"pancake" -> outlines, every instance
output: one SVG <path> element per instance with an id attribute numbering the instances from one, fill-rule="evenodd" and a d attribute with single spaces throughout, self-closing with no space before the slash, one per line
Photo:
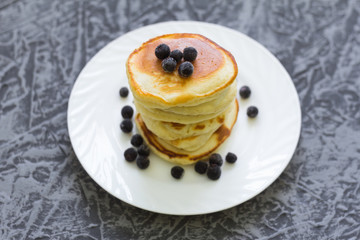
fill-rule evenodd
<path id="1" fill-rule="evenodd" d="M 190 137 L 177 139 L 173 140 L 167 140 L 161 139 L 159 136 L 159 140 L 163 142 L 165 141 L 168 144 L 176 148 L 188 151 L 194 151 L 205 145 L 207 141 L 211 136 L 213 133 L 214 132 L 209 132 L 207 133 Z"/>
<path id="2" fill-rule="evenodd" d="M 227 88 L 224 95 L 212 101 L 207 102 L 194 106 L 183 107 L 160 108 L 161 107 L 153 108 L 155 107 L 150 107 L 144 103 L 140 100 L 136 99 L 136 102 L 142 105 L 148 109 L 152 114 L 156 114 L 157 116 L 162 115 L 166 118 L 168 114 L 193 115 L 216 114 L 222 112 L 225 108 L 231 104 L 237 93 L 236 80 Z"/>
<path id="3" fill-rule="evenodd" d="M 201 35 L 188 33 L 177 33 L 164 35 L 151 39 L 143 44 L 137 49 L 131 53 L 127 61 L 126 66 L 129 85 L 134 96 L 138 100 L 148 107 L 158 106 L 162 107 L 183 106 L 195 106 L 208 101 L 213 100 L 220 96 L 223 90 L 227 88 L 230 84 L 234 82 L 238 70 L 234 57 L 227 51 L 212 41 Z M 197 49 L 198 55 L 196 59 L 193 63 L 194 67 L 194 71 L 192 75 L 185 79 L 179 76 L 177 71 L 170 73 L 164 72 L 161 66 L 161 60 L 157 59 L 154 53 L 156 47 L 163 43 L 167 44 L 171 50 L 179 49 L 181 52 L 186 46 L 191 46 Z"/>
<path id="4" fill-rule="evenodd" d="M 190 164 L 207 157 L 228 137 L 237 118 L 238 108 L 238 103 L 236 99 L 237 89 L 235 79 L 238 71 L 236 62 L 232 55 L 214 42 L 201 35 L 188 33 L 176 33 L 156 37 L 144 43 L 137 49 L 131 53 L 126 63 L 127 74 L 129 85 L 134 97 L 134 104 L 138 113 L 135 118 L 138 129 L 153 152 L 166 160 L 181 164 Z M 194 73 L 189 78 L 182 78 L 177 71 L 168 74 L 162 69 L 161 62 L 155 55 L 155 48 L 163 43 L 169 46 L 171 51 L 177 49 L 182 51 L 187 47 L 194 47 L 197 51 L 197 57 L 192 63 L 194 67 Z M 185 60 L 181 60 L 177 67 L 181 64 Z"/>
<path id="5" fill-rule="evenodd" d="M 220 114 L 218 112 L 209 114 L 197 115 L 184 115 L 173 113 L 169 113 L 164 111 L 156 113 L 151 112 L 150 110 L 143 105 L 135 101 L 134 103 L 137 110 L 143 115 L 147 117 L 155 120 L 162 121 L 174 122 L 182 124 L 190 124 L 195 123 L 206 120 L 211 119 L 215 117 Z M 220 109 L 221 112 L 224 109 Z"/>
<path id="6" fill-rule="evenodd" d="M 174 140 L 182 138 L 188 138 L 194 136 L 205 134 L 211 132 L 213 132 L 220 127 L 223 123 L 225 118 L 229 113 L 231 109 L 231 105 L 235 103 L 234 102 L 229 106 L 227 106 L 223 112 L 214 118 L 207 120 L 190 124 L 183 124 L 172 122 L 163 121 L 159 121 L 145 117 L 146 116 L 142 115 L 142 119 L 149 130 L 155 133 L 159 137 L 165 140 Z"/>
<path id="7" fill-rule="evenodd" d="M 152 132 L 147 128 L 139 113 L 136 115 L 135 120 L 138 129 L 153 152 L 160 156 L 162 158 L 171 162 L 185 165 L 194 163 L 199 160 L 206 158 L 222 144 L 230 135 L 232 129 L 236 121 L 238 113 L 239 106 L 237 100 L 235 99 L 230 112 L 227 115 L 224 122 L 210 137 L 203 146 L 198 149 L 194 151 L 188 151 L 177 148 L 173 146 L 167 142 L 158 137 Z"/>

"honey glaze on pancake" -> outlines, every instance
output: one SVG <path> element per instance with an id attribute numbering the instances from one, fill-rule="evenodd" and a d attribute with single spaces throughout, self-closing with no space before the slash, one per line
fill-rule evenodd
<path id="1" fill-rule="evenodd" d="M 199 81 L 203 78 L 210 75 L 218 70 L 225 62 L 224 57 L 219 50 L 215 48 L 212 41 L 200 35 L 188 34 L 185 33 L 181 34 L 172 34 L 168 36 L 164 36 L 150 40 L 143 47 L 143 49 L 139 49 L 139 53 L 136 57 L 135 63 L 141 72 L 149 75 L 156 76 L 157 80 L 153 83 L 155 87 L 164 91 L 170 91 L 174 92 L 179 91 L 184 88 L 188 81 Z M 194 66 L 194 72 L 189 78 L 181 78 L 179 75 L 177 70 L 180 64 L 185 60 L 182 60 L 177 66 L 176 70 L 172 73 L 167 73 L 162 69 L 161 62 L 155 55 L 155 48 L 162 43 L 169 45 L 171 51 L 177 49 L 183 52 L 184 48 L 192 46 L 198 51 L 197 57 L 192 63 Z"/>
<path id="2" fill-rule="evenodd" d="M 158 151 L 168 156 L 170 159 L 173 158 L 185 157 L 185 158 L 189 156 L 188 154 L 182 154 L 176 153 L 170 150 L 169 150 L 160 144 L 157 140 L 155 134 L 150 131 L 146 126 L 141 117 L 139 113 L 136 116 L 135 120 L 136 120 L 143 133 L 145 138 L 151 146 L 155 147 Z M 222 124 L 215 132 L 214 134 L 217 135 L 217 140 L 219 143 L 215 148 L 211 149 L 210 150 L 199 155 L 196 155 L 189 158 L 190 161 L 194 161 L 194 162 L 202 159 L 207 156 L 217 148 L 226 138 L 230 136 L 231 131 L 232 130 L 223 125 Z M 238 103 L 237 105 L 237 112 L 238 110 Z M 235 120 L 234 124 L 236 122 L 236 118 Z"/>

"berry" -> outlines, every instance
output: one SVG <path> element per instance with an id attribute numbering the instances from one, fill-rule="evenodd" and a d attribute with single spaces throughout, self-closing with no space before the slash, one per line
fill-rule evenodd
<path id="1" fill-rule="evenodd" d="M 195 60 L 197 56 L 197 50 L 195 48 L 191 47 L 186 47 L 188 48 L 185 48 L 183 52 L 183 56 L 185 61 L 189 61 L 191 62 Z"/>
<path id="2" fill-rule="evenodd" d="M 186 77 L 184 78 L 191 76 L 193 72 L 194 68 L 194 67 L 191 62 L 186 61 L 186 62 L 181 63 L 178 69 L 178 72 L 181 77 Z"/>
<path id="3" fill-rule="evenodd" d="M 155 50 L 155 54 L 157 58 L 161 60 L 167 58 L 170 54 L 170 49 L 168 45 L 164 44 L 161 44 L 157 46 Z"/>
<path id="4" fill-rule="evenodd" d="M 230 152 L 226 155 L 226 156 L 225 158 L 228 163 L 235 163 L 237 161 L 237 157 L 234 153 Z"/>
<path id="5" fill-rule="evenodd" d="M 179 166 L 176 166 L 171 169 L 171 174 L 175 179 L 179 179 L 183 176 L 184 172 L 184 169 L 183 168 Z"/>
<path id="6" fill-rule="evenodd" d="M 211 165 L 218 165 L 219 167 L 222 166 L 223 162 L 223 160 L 220 154 L 216 153 L 215 153 L 211 155 L 209 159 L 210 166 Z"/>
<path id="7" fill-rule="evenodd" d="M 132 107 L 128 105 L 127 105 L 123 107 L 121 111 L 121 114 L 124 119 L 128 119 L 132 118 L 134 112 Z"/>
<path id="8" fill-rule="evenodd" d="M 120 96 L 124 98 L 128 96 L 129 91 L 127 87 L 122 87 L 119 92 Z"/>
<path id="9" fill-rule="evenodd" d="M 175 59 L 171 57 L 167 57 L 169 58 L 165 58 L 162 62 L 162 67 L 165 72 L 169 72 L 169 73 L 173 72 L 176 68 L 177 63 Z"/>
<path id="10" fill-rule="evenodd" d="M 257 116 L 259 111 L 258 112 L 258 108 L 254 106 L 250 106 L 249 108 L 248 106 L 247 112 L 247 116 L 251 118 L 255 118 Z"/>
<path id="11" fill-rule="evenodd" d="M 145 169 L 148 168 L 148 167 L 150 163 L 150 161 L 148 157 L 146 156 L 138 155 L 137 159 L 136 157 L 136 162 L 137 166 L 141 169 Z"/>
<path id="12" fill-rule="evenodd" d="M 206 171 L 208 167 L 208 164 L 207 163 L 202 161 L 198 161 L 195 165 L 195 167 L 194 167 L 196 172 L 200 174 L 204 174 Z"/>
<path id="13" fill-rule="evenodd" d="M 121 130 L 125 133 L 129 133 L 131 132 L 133 128 L 133 124 L 131 120 L 129 119 L 125 119 L 121 122 L 120 126 Z"/>
<path id="14" fill-rule="evenodd" d="M 174 59 L 175 59 L 176 62 L 179 63 L 183 57 L 183 54 L 180 50 L 176 49 L 177 50 L 173 50 L 170 54 L 170 57 Z"/>
<path id="15" fill-rule="evenodd" d="M 248 86 L 244 86 L 240 88 L 239 93 L 242 98 L 245 99 L 249 98 L 251 94 L 251 91 L 249 87 Z"/>
<path id="16" fill-rule="evenodd" d="M 207 175 L 209 179 L 214 180 L 216 180 L 220 178 L 221 174 L 221 168 L 217 165 L 210 165 L 207 171 Z"/>
<path id="17" fill-rule="evenodd" d="M 138 154 L 144 156 L 149 156 L 150 154 L 150 150 L 148 146 L 144 144 L 142 145 L 138 148 Z"/>
<path id="18" fill-rule="evenodd" d="M 143 139 L 141 135 L 140 134 L 136 134 L 134 135 L 133 135 L 131 139 L 131 143 L 134 147 L 138 147 L 142 145 L 143 143 Z"/>
<path id="19" fill-rule="evenodd" d="M 125 160 L 129 162 L 133 162 L 136 158 L 138 154 L 137 153 L 136 149 L 132 148 L 129 148 L 125 150 L 124 154 Z"/>

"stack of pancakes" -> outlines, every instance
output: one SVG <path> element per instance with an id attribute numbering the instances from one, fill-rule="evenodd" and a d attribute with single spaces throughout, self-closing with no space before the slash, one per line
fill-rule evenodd
<path id="1" fill-rule="evenodd" d="M 151 149 L 162 158 L 179 164 L 191 164 L 210 155 L 230 134 L 233 126 L 237 119 L 238 105 L 236 98 L 236 85 L 237 65 L 233 57 L 230 53 L 202 35 L 182 33 L 165 35 L 154 38 L 144 43 L 130 55 L 126 64 L 129 84 L 134 97 L 134 102 L 137 112 L 135 119 L 138 129 Z M 177 49 L 181 51 L 187 47 L 194 47 L 198 53 L 196 60 L 192 62 L 194 66 L 194 73 L 189 78 L 181 78 L 177 71 L 168 74 L 161 68 L 161 60 L 157 59 L 154 53 L 157 46 L 163 43 L 167 44 L 171 50 Z"/>

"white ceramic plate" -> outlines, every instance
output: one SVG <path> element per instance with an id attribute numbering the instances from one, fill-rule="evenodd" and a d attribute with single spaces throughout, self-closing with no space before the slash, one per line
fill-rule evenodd
<path id="1" fill-rule="evenodd" d="M 230 208 L 250 199 L 265 189 L 278 177 L 288 164 L 295 150 L 299 138 L 301 125 L 301 113 L 297 93 L 290 77 L 278 60 L 260 44 L 241 33 L 218 25 L 199 22 L 164 22 L 137 29 L 114 40 L 95 55 L 84 68 L 76 81 L 70 97 L 68 111 L 68 127 L 72 145 L 79 160 L 89 175 L 103 188 L 116 197 L 132 205 L 154 212 L 178 215 L 206 214 Z M 253 90 L 249 100 L 240 100 L 240 109 L 237 121 L 230 137 L 217 151 L 224 156 L 229 151 L 237 154 L 239 160 L 234 164 L 225 163 L 222 168 L 222 176 L 218 181 L 212 181 L 194 171 L 192 166 L 185 166 L 185 174 L 181 180 L 176 180 L 171 177 L 170 170 L 174 165 L 162 160 L 152 153 L 149 169 L 139 170 L 135 164 L 124 161 L 123 152 L 130 146 L 130 135 L 121 132 L 119 126 L 122 119 L 120 111 L 125 104 L 133 105 L 131 93 L 125 100 L 119 97 L 119 89 L 123 86 L 128 86 L 125 68 L 125 62 L 130 53 L 148 39 L 159 35 L 177 32 L 188 32 L 201 34 L 216 42 L 233 54 L 239 67 L 238 86 L 247 85 Z M 251 105 L 259 107 L 259 116 L 255 119 L 250 121 L 246 115 L 246 108 Z"/>

